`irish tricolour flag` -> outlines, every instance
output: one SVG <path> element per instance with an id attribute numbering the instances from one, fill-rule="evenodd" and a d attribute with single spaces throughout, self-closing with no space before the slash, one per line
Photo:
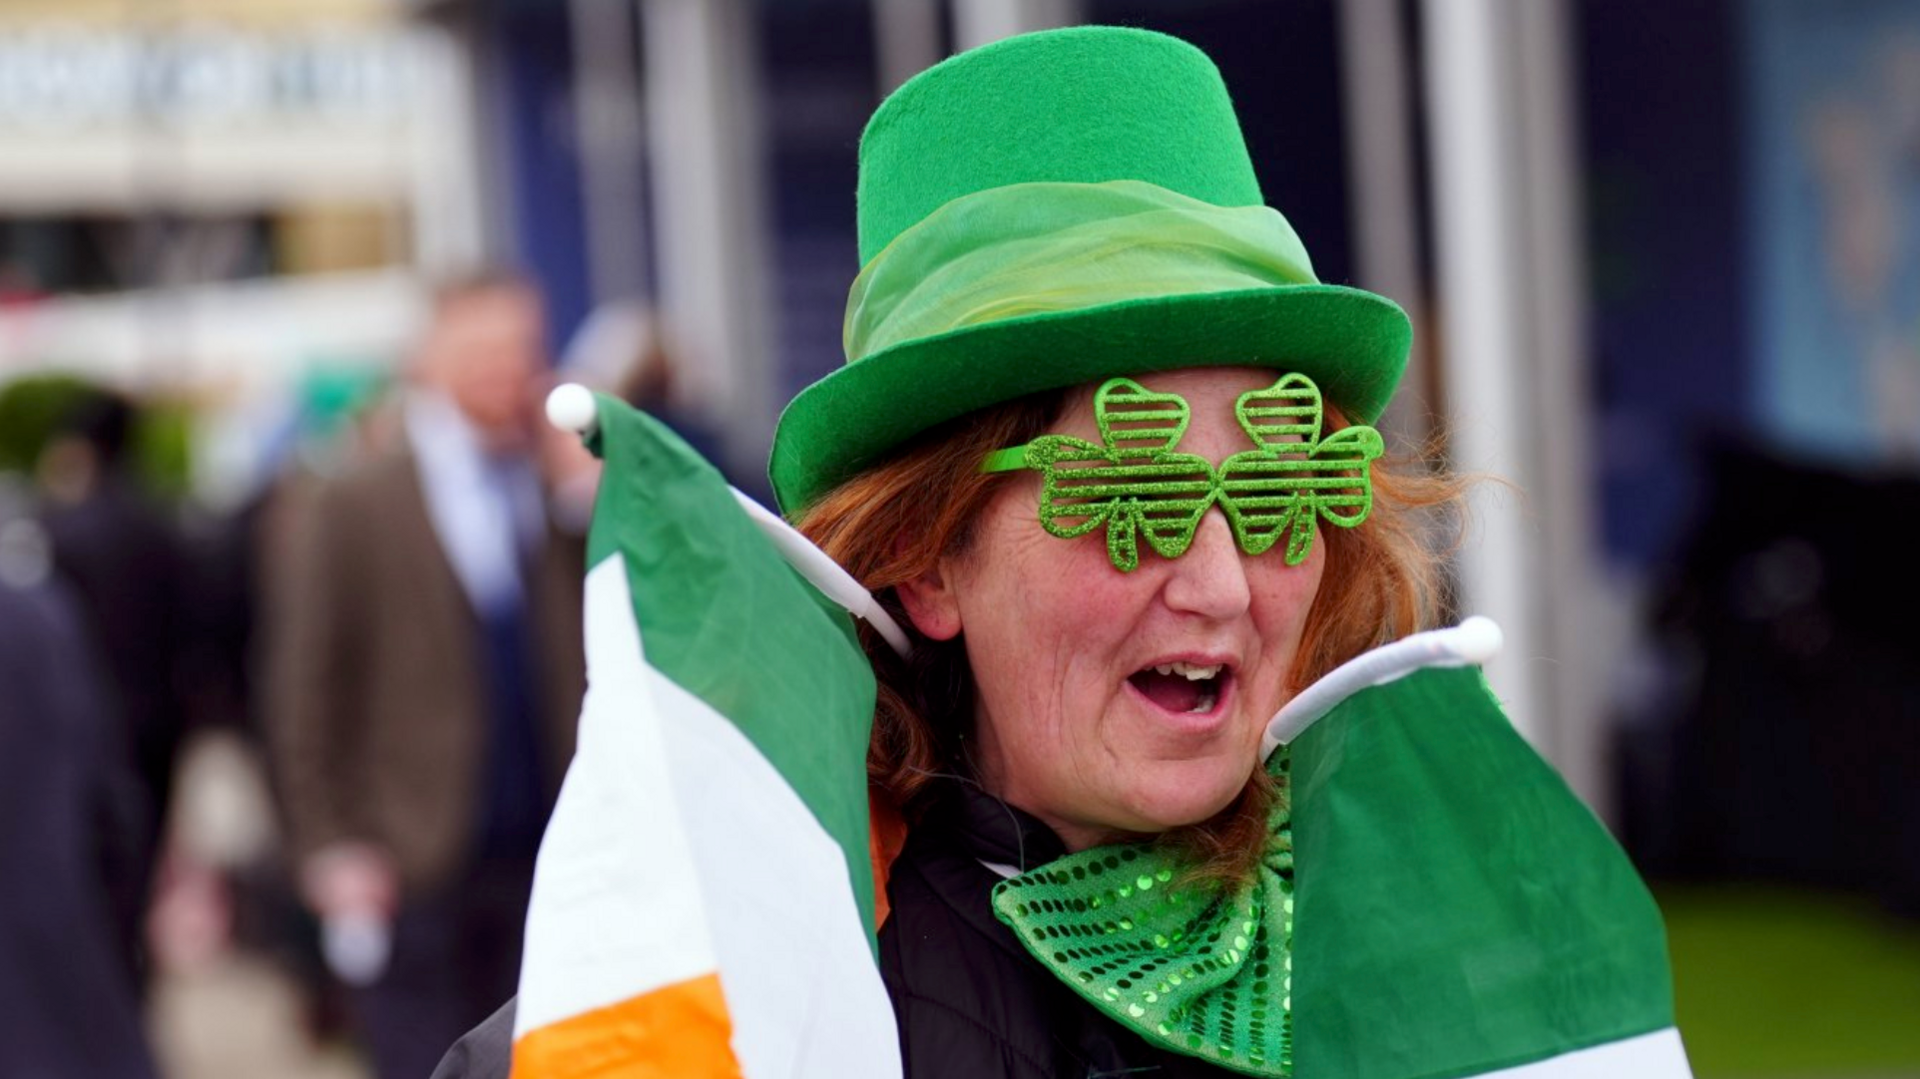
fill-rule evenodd
<path id="1" fill-rule="evenodd" d="M 1486 619 L 1470 619 L 1458 628 L 1417 635 L 1355 659 L 1293 699 L 1269 727 L 1268 746 L 1283 742 L 1290 756 L 1294 862 L 1290 1013 L 1296 1073 L 1306 1079 L 1690 1079 L 1690 1069 L 1675 1024 L 1662 915 L 1623 852 L 1552 768 L 1514 731 L 1475 665 L 1498 651 L 1500 631 Z"/>
<path id="2" fill-rule="evenodd" d="M 585 613 L 589 681 L 574 759 L 540 851 L 528 920 L 515 1030 L 514 1079 L 898 1076 L 897 1031 L 873 955 L 873 892 L 864 765 L 875 688 L 848 616 L 793 571 L 712 468 L 655 421 L 602 397 L 590 440 L 606 465 L 590 538 Z"/>

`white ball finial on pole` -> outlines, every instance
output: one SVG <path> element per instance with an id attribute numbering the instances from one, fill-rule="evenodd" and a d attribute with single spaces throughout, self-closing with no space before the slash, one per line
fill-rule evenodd
<path id="1" fill-rule="evenodd" d="M 1459 658 L 1471 664 L 1484 665 L 1498 656 L 1504 645 L 1504 633 L 1494 620 L 1481 614 L 1465 618 L 1451 633 L 1452 647 Z"/>
<path id="2" fill-rule="evenodd" d="M 564 383 L 553 389 L 546 399 L 545 408 L 548 420 L 557 428 L 583 436 L 591 434 L 597 423 L 597 406 L 592 392 L 584 386 L 574 383 Z"/>

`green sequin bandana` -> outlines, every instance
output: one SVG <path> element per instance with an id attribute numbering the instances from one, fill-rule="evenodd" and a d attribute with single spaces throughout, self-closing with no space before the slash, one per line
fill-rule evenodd
<path id="1" fill-rule="evenodd" d="M 1291 954 L 1293 919 L 1293 851 L 1286 782 L 1290 753 L 1282 746 L 1268 762 L 1280 785 L 1267 850 L 1253 881 L 1231 890 L 1180 886 L 1181 867 L 1172 856 L 1147 843 L 1100 847 L 1071 855 L 997 885 L 991 898 L 995 912 L 1040 962 L 1104 1013 L 1153 1042 L 1255 1076 L 1290 1076 L 1292 1071 Z"/>
<path id="2" fill-rule="evenodd" d="M 1138 568 L 1140 534 L 1161 557 L 1176 558 L 1189 548 L 1203 516 L 1216 501 L 1223 507 L 1240 548 L 1250 556 L 1264 553 L 1286 534 L 1285 562 L 1292 567 L 1308 558 L 1318 520 L 1349 529 L 1366 520 L 1372 505 L 1370 463 L 1384 452 L 1382 437 L 1372 426 L 1348 426 L 1322 439 L 1323 397 L 1309 377 L 1289 373 L 1267 388 L 1242 394 L 1235 402 L 1235 419 L 1257 449 L 1236 453 L 1216 467 L 1199 455 L 1175 451 L 1190 422 L 1190 405 L 1179 395 L 1153 392 L 1127 378 L 1112 378 L 1100 386 L 1093 400 L 1100 444 L 1067 435 L 1046 435 L 1022 446 L 995 451 L 980 466 L 987 473 L 1029 468 L 1043 474 L 1039 519 L 1052 536 L 1075 539 L 1105 525 L 1110 559 L 1124 573 Z"/>

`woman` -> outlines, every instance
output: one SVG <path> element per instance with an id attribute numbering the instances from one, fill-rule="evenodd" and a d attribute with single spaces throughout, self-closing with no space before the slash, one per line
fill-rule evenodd
<path id="1" fill-rule="evenodd" d="M 1243 943 L 1242 1022 L 1200 1024 L 1161 1011 L 1154 980 L 1136 997 L 1091 998 L 1093 948 L 1032 949 L 1050 929 L 1017 930 L 1021 905 L 995 886 L 1067 856 L 1117 843 L 1113 867 L 1152 851 L 1172 860 L 1137 887 L 1169 894 L 1237 896 L 1286 855 L 1284 778 L 1260 767 L 1265 724 L 1296 690 L 1358 653 L 1426 626 L 1433 612 L 1436 564 L 1419 540 L 1412 513 L 1451 498 L 1449 481 L 1387 471 L 1372 428 L 1404 366 L 1411 330 L 1399 307 L 1367 292 L 1320 284 L 1292 227 L 1263 203 L 1224 85 L 1207 57 L 1184 42 L 1140 30 L 1081 28 L 1018 37 L 955 57 L 906 84 L 880 107 L 862 139 L 859 208 L 862 271 L 848 301 L 846 367 L 801 393 L 782 417 L 770 469 L 787 515 L 916 631 L 914 659 L 903 662 L 878 638 L 866 641 L 881 687 L 868 764 L 879 813 L 907 833 L 891 864 L 879 949 L 911 1079 L 1221 1074 L 1221 1066 L 1278 1073 L 1286 1012 L 1285 948 L 1262 927 Z M 508 1022 L 498 1016 L 456 1048 L 440 1075 L 504 1074 Z"/>
<path id="2" fill-rule="evenodd" d="M 861 272 L 847 309 L 848 366 L 799 395 L 781 421 L 771 471 L 783 505 L 812 539 L 899 612 L 919 635 L 910 665 L 869 640 L 882 690 L 869 761 L 875 789 L 909 824 L 904 848 L 892 865 L 880 948 L 910 1077 L 1219 1074 L 1223 1050 L 1120 1021 L 1034 957 L 989 901 L 997 883 L 1075 851 L 1133 839 L 1176 850 L 1194 889 L 1231 889 L 1245 882 L 1268 849 L 1278 786 L 1257 763 L 1262 728 L 1294 691 L 1360 651 L 1424 627 L 1433 612 L 1435 562 L 1417 540 L 1408 511 L 1449 498 L 1447 481 L 1396 476 L 1373 464 L 1379 436 L 1361 425 L 1378 415 L 1403 367 L 1410 331 L 1398 307 L 1364 292 L 1318 284 L 1292 228 L 1263 204 L 1223 85 L 1207 58 L 1181 41 L 1140 31 L 1088 27 L 1016 38 L 953 58 L 902 87 L 875 114 L 861 145 Z"/>

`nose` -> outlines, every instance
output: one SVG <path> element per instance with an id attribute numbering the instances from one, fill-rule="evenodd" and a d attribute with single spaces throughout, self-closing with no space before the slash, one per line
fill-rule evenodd
<path id="1" fill-rule="evenodd" d="M 1171 561 L 1164 592 L 1165 602 L 1174 610 L 1220 620 L 1235 618 L 1244 613 L 1250 605 L 1251 591 L 1242 556 L 1223 511 L 1216 507 L 1204 514 L 1188 551 Z"/>

